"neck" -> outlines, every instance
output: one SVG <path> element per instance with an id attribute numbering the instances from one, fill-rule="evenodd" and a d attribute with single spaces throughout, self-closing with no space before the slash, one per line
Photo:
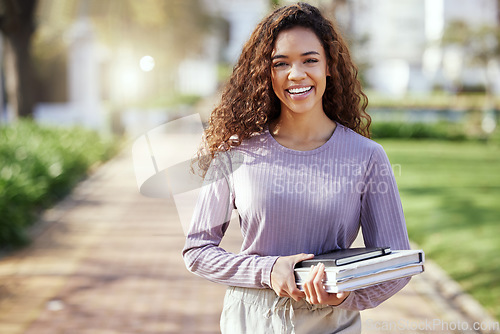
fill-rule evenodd
<path id="1" fill-rule="evenodd" d="M 270 124 L 270 130 L 272 135 L 276 138 L 287 138 L 294 141 L 303 143 L 313 141 L 320 142 L 324 142 L 329 139 L 336 127 L 336 123 L 330 119 L 326 115 L 322 110 L 321 113 L 309 114 L 299 114 L 282 112 L 277 120 L 276 120 Z"/>

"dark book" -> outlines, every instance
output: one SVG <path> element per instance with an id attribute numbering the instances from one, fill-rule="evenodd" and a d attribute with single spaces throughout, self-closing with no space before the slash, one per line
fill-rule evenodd
<path id="1" fill-rule="evenodd" d="M 319 263 L 323 263 L 326 267 L 347 265 L 348 264 L 364 260 L 381 256 L 386 255 L 391 253 L 390 247 L 372 247 L 370 248 L 356 248 L 342 249 L 336 250 L 323 254 L 316 256 L 312 259 L 303 261 L 296 264 L 295 268 L 302 268 L 306 267 L 308 268 Z"/>

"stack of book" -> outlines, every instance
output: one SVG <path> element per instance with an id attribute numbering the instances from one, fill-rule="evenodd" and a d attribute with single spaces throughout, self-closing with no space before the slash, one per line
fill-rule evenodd
<path id="1" fill-rule="evenodd" d="M 308 280 L 311 266 L 322 262 L 325 266 L 326 278 L 323 283 L 327 292 L 334 293 L 342 291 L 350 291 L 381 283 L 390 280 L 401 278 L 418 274 L 424 272 L 424 252 L 421 250 L 392 250 L 388 247 L 379 247 L 377 248 L 354 248 L 342 250 L 337 250 L 317 256 L 315 258 L 297 263 L 294 269 L 297 287 L 302 290 L 304 282 Z"/>

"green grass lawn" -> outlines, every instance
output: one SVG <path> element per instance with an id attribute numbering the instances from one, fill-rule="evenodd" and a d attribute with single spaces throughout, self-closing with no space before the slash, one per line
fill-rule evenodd
<path id="1" fill-rule="evenodd" d="M 446 270 L 452 278 L 459 282 L 464 289 L 474 297 L 496 318 L 500 319 L 500 232 L 500 145 L 477 142 L 424 141 L 410 140 L 376 140 L 383 145 L 393 165 L 401 165 L 395 167 L 396 178 L 399 186 L 407 223 L 410 239 L 418 244 L 426 252 L 426 257 L 433 260 Z"/>

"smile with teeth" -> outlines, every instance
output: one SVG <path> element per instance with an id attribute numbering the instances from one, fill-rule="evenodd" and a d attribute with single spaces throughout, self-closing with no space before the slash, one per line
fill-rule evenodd
<path id="1" fill-rule="evenodd" d="M 291 94 L 302 94 L 307 92 L 311 90 L 312 88 L 312 86 L 307 86 L 309 87 L 305 87 L 295 88 L 287 89 L 287 93 L 288 92 Z"/>

